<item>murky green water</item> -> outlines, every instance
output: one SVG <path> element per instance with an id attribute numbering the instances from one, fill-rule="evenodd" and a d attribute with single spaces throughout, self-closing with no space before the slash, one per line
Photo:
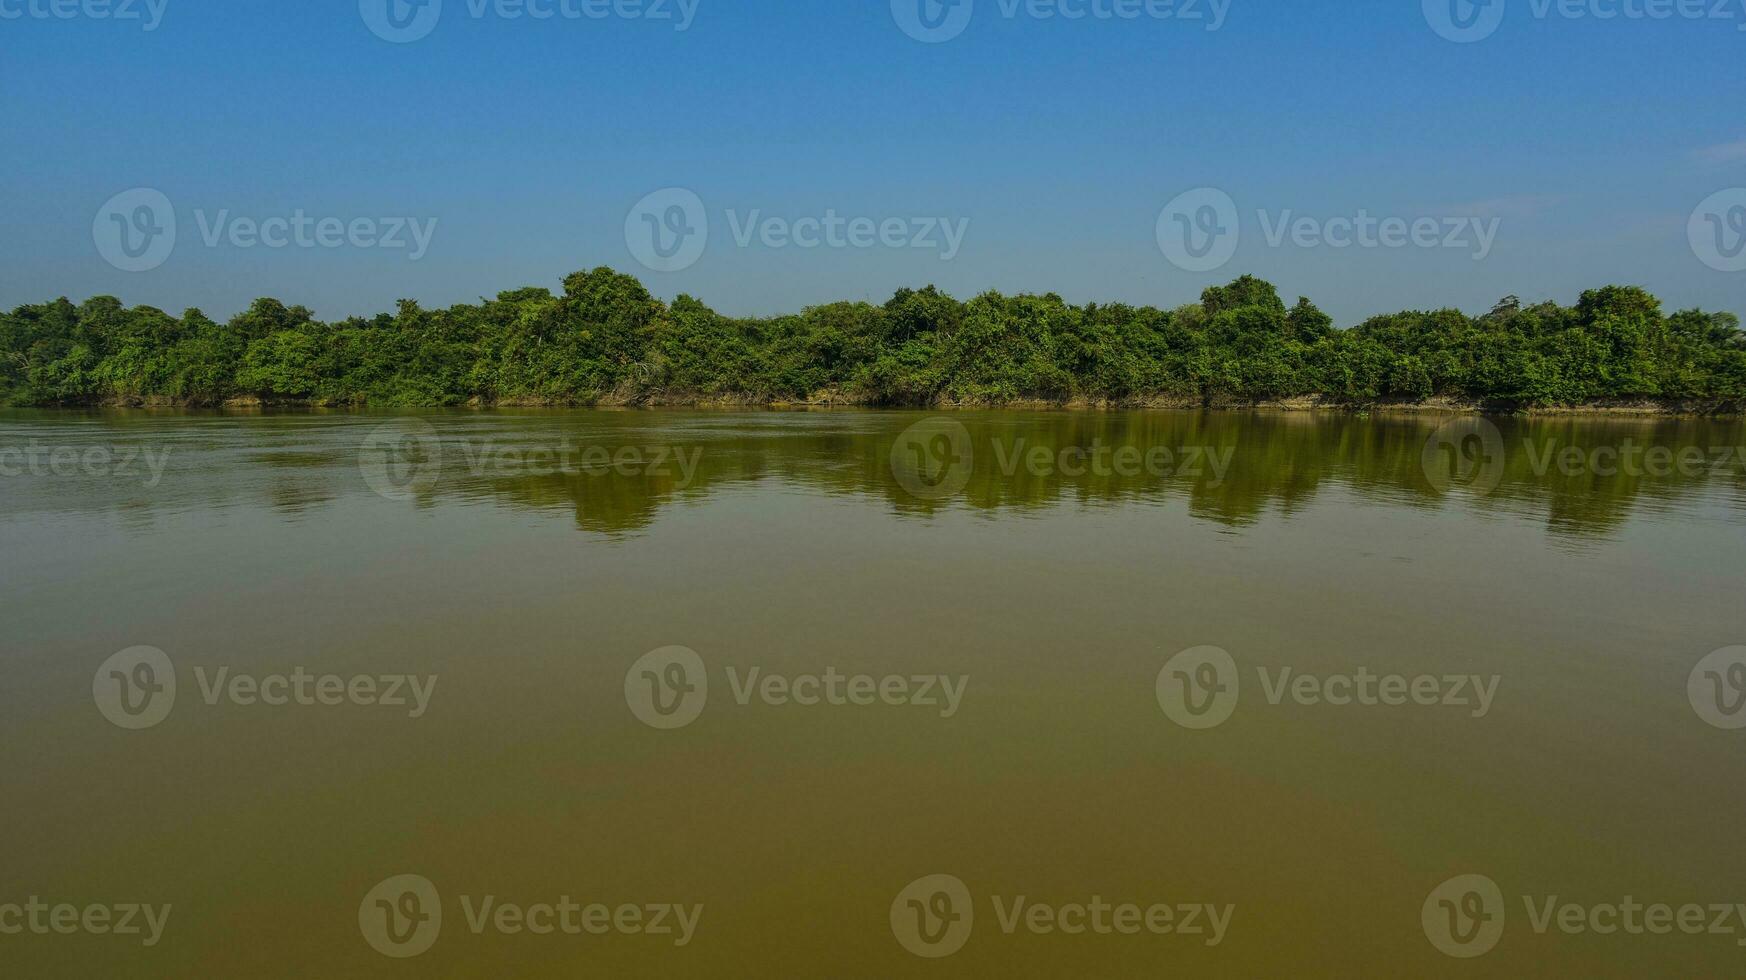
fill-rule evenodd
<path id="1" fill-rule="evenodd" d="M 1028 414 L 581 412 L 247 415 L 0 413 L 0 778 L 0 975 L 25 977 L 1516 976 L 1733 976 L 1746 967 L 1746 868 L 1746 706 L 1746 520 L 1746 429 L 1734 422 L 1471 420 L 1236 413 Z M 135 902 L 161 917 L 156 937 L 113 932 Z"/>

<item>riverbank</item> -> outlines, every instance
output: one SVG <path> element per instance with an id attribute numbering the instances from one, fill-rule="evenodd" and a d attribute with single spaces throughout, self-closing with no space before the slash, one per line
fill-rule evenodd
<path id="1" fill-rule="evenodd" d="M 1161 395 L 1116 399 L 1069 398 L 1065 399 L 1021 398 L 1001 402 L 940 400 L 918 405 L 882 404 L 833 392 L 821 392 L 806 400 L 743 396 L 664 393 L 634 396 L 610 395 L 591 400 L 551 400 L 517 399 L 489 402 L 477 399 L 454 406 L 379 405 L 306 399 L 243 397 L 212 403 L 162 398 L 117 398 L 61 404 L 11 406 L 17 408 L 94 410 L 105 409 L 209 410 L 250 413 L 271 411 L 427 409 L 444 408 L 473 410 L 590 408 L 628 410 L 670 408 L 741 410 L 900 409 L 944 411 L 1125 411 L 1148 410 L 1195 411 L 1258 411 L 1417 414 L 1477 414 L 1538 416 L 1685 417 L 1729 418 L 1746 417 L 1746 401 L 1735 399 L 1699 400 L 1646 399 L 1600 400 L 1568 405 L 1539 405 L 1470 399 L 1440 398 L 1352 403 L 1319 396 L 1249 401 Z"/>
<path id="2" fill-rule="evenodd" d="M 24 405 L 297 406 L 662 406 L 713 407 L 874 406 L 1077 409 L 1204 408 L 1689 415 L 1737 414 L 1746 398 L 1746 337 L 1733 313 L 1663 312 L 1660 301 L 1637 287 L 1610 286 L 1584 292 L 1573 307 L 1506 299 L 1477 318 L 1453 309 L 1382 314 L 1343 330 L 1305 298 L 1288 307 L 1271 284 L 1247 276 L 1204 292 L 1200 302 L 1166 310 L 1113 303 L 1072 305 L 1056 295 L 982 293 L 966 303 L 931 289 L 898 291 L 888 303 L 842 302 L 762 319 L 724 316 L 688 296 L 664 304 L 632 277 L 598 268 L 565 278 L 563 295 L 536 286 L 436 311 L 408 301 L 396 313 L 323 322 L 304 309 L 264 298 L 223 325 L 192 311 L 180 318 L 104 296 L 76 305 L 64 299 L 0 314 L 0 403 Z"/>

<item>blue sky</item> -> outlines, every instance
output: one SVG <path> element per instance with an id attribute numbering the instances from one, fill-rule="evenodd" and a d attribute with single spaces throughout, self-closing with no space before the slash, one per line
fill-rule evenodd
<path id="1" fill-rule="evenodd" d="M 562 17 L 590 0 L 532 0 L 558 17 L 513 17 L 516 1 L 448 0 L 424 37 L 401 44 L 377 36 L 358 0 L 163 0 L 161 23 L 91 16 L 89 6 L 59 20 L 42 0 L 0 0 L 1 306 L 109 293 L 131 302 L 229 316 L 261 294 L 307 305 L 326 318 L 388 310 L 402 296 L 441 306 L 607 264 L 637 275 L 664 299 L 685 291 L 730 314 L 765 314 L 932 283 L 964 298 L 986 289 L 1174 306 L 1246 271 L 1313 298 L 1346 326 L 1376 312 L 1447 305 L 1480 312 L 1504 294 L 1572 301 L 1581 289 L 1613 282 L 1646 285 L 1670 306 L 1746 311 L 1746 275 L 1701 261 L 1687 231 L 1699 203 L 1746 182 L 1746 0 L 1730 0 L 1725 19 L 1625 16 L 1665 0 L 1584 0 L 1570 17 L 1540 0 L 1492 0 L 1504 14 L 1489 37 L 1463 44 L 1440 37 L 1420 0 L 1219 0 L 1224 22 L 1212 31 L 1213 0 L 1156 0 L 1091 0 L 976 0 L 957 37 L 929 44 L 905 34 L 891 0 L 696 0 L 692 23 L 678 31 L 679 0 L 636 16 Z M 1497 222 L 1485 257 L 1466 247 L 1331 248 L 1319 234 L 1268 241 L 1282 220 L 1354 218 L 1362 211 L 1378 219 Z M 707 243 L 691 265 L 671 273 L 645 269 L 627 243 L 627 217 L 645 196 L 669 187 L 694 193 L 710 223 Z M 1158 242 L 1159 213 L 1185 190 L 1222 190 L 1237 207 L 1239 239 L 1230 261 L 1208 272 L 1173 265 Z M 176 248 L 149 272 L 122 272 L 97 244 L 105 202 L 134 187 L 159 190 L 175 209 Z M 759 219 L 901 219 L 915 247 L 798 247 L 734 235 L 755 211 Z M 310 219 L 375 220 L 374 234 L 336 246 L 244 247 L 232 224 L 301 213 Z M 426 251 L 364 246 L 403 217 L 433 228 Z M 963 228 L 963 244 L 949 259 L 923 239 L 924 218 Z M 1732 245 L 1739 211 L 1725 206 L 1717 230 Z M 1134 19 L 1094 15 L 1131 2 Z"/>

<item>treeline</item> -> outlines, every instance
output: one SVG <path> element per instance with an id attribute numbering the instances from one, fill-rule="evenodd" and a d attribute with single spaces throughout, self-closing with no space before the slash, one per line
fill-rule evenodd
<path id="1" fill-rule="evenodd" d="M 326 323 L 304 308 L 265 298 L 222 325 L 192 308 L 179 317 L 105 297 L 25 306 L 0 316 L 0 403 L 15 405 L 167 404 L 214 405 L 236 400 L 377 406 L 834 401 L 877 405 L 1004 404 L 1022 400 L 1233 404 L 1315 397 L 1350 405 L 1441 397 L 1527 406 L 1573 405 L 1612 400 L 1724 401 L 1746 397 L 1746 341 L 1735 315 L 1687 310 L 1664 316 L 1658 300 L 1639 288 L 1612 286 L 1584 293 L 1575 306 L 1522 305 L 1512 296 L 1479 318 L 1451 310 L 1383 315 L 1342 331 L 1306 298 L 1288 308 L 1272 285 L 1249 276 L 1204 292 L 1201 302 L 1172 310 L 1114 304 L 1070 305 L 1054 294 L 1009 296 L 988 292 L 964 303 L 934 289 L 901 290 L 886 303 L 841 302 L 764 320 L 726 317 L 687 295 L 663 305 L 632 277 L 603 268 L 568 276 L 561 296 L 541 287 L 515 290 L 481 302 L 431 310 L 403 300 L 395 313 Z"/>

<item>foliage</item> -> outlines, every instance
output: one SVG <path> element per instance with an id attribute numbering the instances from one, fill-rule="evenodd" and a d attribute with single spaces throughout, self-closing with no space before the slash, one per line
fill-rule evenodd
<path id="1" fill-rule="evenodd" d="M 533 287 L 435 311 L 404 300 L 394 313 L 324 324 L 306 309 L 263 298 L 222 326 L 192 308 L 179 317 L 99 296 L 78 306 L 64 299 L 0 314 L 0 404 L 203 403 L 245 398 L 351 405 L 560 404 L 706 399 L 760 402 L 830 397 L 883 405 L 921 405 L 942 401 L 1000 404 L 1022 399 L 1131 401 L 1150 397 L 1232 404 L 1313 395 L 1351 404 L 1446 397 L 1530 405 L 1572 404 L 1604 399 L 1728 399 L 1746 396 L 1746 342 L 1732 314 L 1691 310 L 1664 315 L 1656 299 L 1639 288 L 1612 286 L 1584 293 L 1573 308 L 1508 298 L 1479 318 L 1453 310 L 1400 312 L 1340 330 L 1305 297 L 1288 309 L 1272 285 L 1248 275 L 1205 292 L 1200 303 L 1169 311 L 1119 304 L 1074 306 L 1054 294 L 1009 296 L 989 292 L 963 303 L 933 288 L 901 290 L 882 306 L 846 301 L 768 319 L 728 318 L 687 295 L 665 306 L 633 278 L 604 268 L 568 276 L 561 295 Z"/>

